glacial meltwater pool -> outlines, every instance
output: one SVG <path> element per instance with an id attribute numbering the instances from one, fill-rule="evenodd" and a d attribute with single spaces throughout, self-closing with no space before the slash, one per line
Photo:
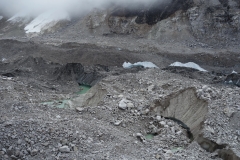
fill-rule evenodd
<path id="1" fill-rule="evenodd" d="M 46 105 L 52 107 L 63 108 L 67 108 L 68 106 L 68 102 L 72 99 L 68 99 L 64 100 L 59 100 L 47 102 L 44 102 L 41 104 Z M 86 85 L 80 85 L 80 87 L 79 91 L 75 94 L 79 95 L 87 93 L 88 91 L 91 87 L 92 86 Z"/>

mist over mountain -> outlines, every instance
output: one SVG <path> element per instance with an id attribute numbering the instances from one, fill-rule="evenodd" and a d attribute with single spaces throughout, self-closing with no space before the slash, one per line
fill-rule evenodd
<path id="1" fill-rule="evenodd" d="M 63 10 L 68 12 L 72 15 L 77 15 L 85 13 L 95 8 L 101 8 L 103 9 L 108 7 L 113 4 L 127 6 L 132 6 L 136 5 L 136 3 L 144 5 L 152 4 L 152 3 L 158 1 L 156 0 L 134 0 L 130 1 L 126 0 L 117 0 L 119 1 L 113 0 L 62 0 L 50 0 L 52 1 L 46 0 L 0 0 L 0 10 L 4 15 L 9 17 L 14 15 L 20 12 L 24 12 L 34 17 L 38 15 L 47 10 Z M 165 0 L 161 0 L 159 1 L 163 1 Z"/>

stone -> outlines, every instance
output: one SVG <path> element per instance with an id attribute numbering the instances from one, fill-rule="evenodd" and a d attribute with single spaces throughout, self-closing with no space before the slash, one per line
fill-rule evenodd
<path id="1" fill-rule="evenodd" d="M 38 150 L 37 149 L 33 149 L 31 152 L 32 157 L 33 156 L 37 154 Z"/>
<path id="2" fill-rule="evenodd" d="M 160 123 L 163 127 L 164 125 L 165 127 L 166 123 L 165 121 L 161 121 Z"/>
<path id="3" fill-rule="evenodd" d="M 216 142 L 217 144 L 221 144 L 221 139 L 219 137 Z"/>
<path id="4" fill-rule="evenodd" d="M 6 153 L 9 155 L 13 155 L 14 154 L 13 147 L 11 146 L 7 149 Z"/>
<path id="5" fill-rule="evenodd" d="M 22 142 L 22 140 L 20 139 L 18 139 L 17 143 L 19 146 Z"/>
<path id="6" fill-rule="evenodd" d="M 144 115 L 149 113 L 151 111 L 148 109 L 144 109 L 146 110 L 142 111 L 143 116 Z"/>
<path id="7" fill-rule="evenodd" d="M 165 157 L 171 157 L 173 153 L 172 152 L 171 150 L 166 150 Z"/>
<path id="8" fill-rule="evenodd" d="M 121 95 L 118 95 L 118 98 L 123 98 L 125 96 Z"/>
<path id="9" fill-rule="evenodd" d="M 172 126 L 173 125 L 172 122 L 167 122 L 167 125 Z"/>
<path id="10" fill-rule="evenodd" d="M 46 147 L 47 146 L 49 145 L 49 142 L 44 142 L 46 143 L 41 144 Z"/>
<path id="11" fill-rule="evenodd" d="M 161 116 L 156 116 L 156 120 L 159 121 L 161 120 Z"/>
<path id="12" fill-rule="evenodd" d="M 64 139 L 60 142 L 64 145 L 66 145 L 68 142 L 68 140 L 66 139 Z"/>
<path id="13" fill-rule="evenodd" d="M 124 110 L 127 109 L 127 104 L 126 104 L 124 99 L 122 99 L 119 103 L 119 108 Z"/>
<path id="14" fill-rule="evenodd" d="M 20 154 L 20 150 L 18 149 L 16 149 L 15 153 L 15 157 L 16 155 L 18 157 Z"/>
<path id="15" fill-rule="evenodd" d="M 16 160 L 18 159 L 16 156 L 12 155 L 11 154 L 11 159 Z"/>
<path id="16" fill-rule="evenodd" d="M 115 121 L 114 125 L 117 126 L 119 126 L 122 122 L 124 120 L 118 120 L 116 121 Z"/>
<path id="17" fill-rule="evenodd" d="M 165 128 L 169 128 L 169 126 L 168 125 L 164 125 Z"/>
<path id="18" fill-rule="evenodd" d="M 75 146 L 73 146 L 73 151 L 77 152 L 76 151 L 79 149 Z"/>
<path id="19" fill-rule="evenodd" d="M 89 137 L 88 137 L 87 141 L 88 143 L 92 143 L 93 142 L 93 138 Z"/>
<path id="20" fill-rule="evenodd" d="M 224 109 L 224 112 L 226 116 L 230 118 L 233 114 L 234 112 L 234 110 L 228 107 Z"/>
<path id="21" fill-rule="evenodd" d="M 127 108 L 134 108 L 134 104 L 130 102 L 131 103 L 127 103 Z"/>
<path id="22" fill-rule="evenodd" d="M 140 133 L 136 133 L 135 135 L 140 141 L 145 142 L 145 140 L 144 136 Z"/>
<path id="23" fill-rule="evenodd" d="M 80 107 L 78 107 L 77 106 L 76 111 L 80 112 L 84 111 L 84 108 Z"/>
<path id="24" fill-rule="evenodd" d="M 161 157 L 158 153 L 155 157 L 156 159 L 160 159 Z"/>
<path id="25" fill-rule="evenodd" d="M 148 128 L 151 129 L 155 128 L 155 125 L 152 124 L 151 126 L 150 124 Z"/>
<path id="26" fill-rule="evenodd" d="M 63 146 L 59 148 L 59 151 L 63 153 L 69 153 L 70 152 L 70 148 L 67 146 Z"/>
<path id="27" fill-rule="evenodd" d="M 150 85 L 147 89 L 148 91 L 152 91 L 154 89 L 154 85 Z"/>

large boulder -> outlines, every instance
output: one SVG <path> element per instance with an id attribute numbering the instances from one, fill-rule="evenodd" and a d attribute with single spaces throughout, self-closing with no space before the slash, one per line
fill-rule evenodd
<path id="1" fill-rule="evenodd" d="M 233 74 L 230 74 L 226 77 L 225 82 L 234 84 L 235 85 L 239 87 L 240 87 L 240 74 L 236 73 L 231 73 Z"/>

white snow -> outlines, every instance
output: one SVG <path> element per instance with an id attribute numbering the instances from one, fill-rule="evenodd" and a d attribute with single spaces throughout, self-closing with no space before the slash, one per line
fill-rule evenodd
<path id="1" fill-rule="evenodd" d="M 3 19 L 3 16 L 0 16 L 0 20 Z"/>
<path id="2" fill-rule="evenodd" d="M 138 66 L 143 66 L 145 68 L 158 68 L 156 65 L 151 62 L 138 62 L 133 64 L 129 62 L 124 62 L 123 64 L 123 68 L 130 68 Z"/>
<path id="3" fill-rule="evenodd" d="M 232 73 L 237 73 L 237 72 L 233 70 Z"/>
<path id="4" fill-rule="evenodd" d="M 70 21 L 70 16 L 67 12 L 63 11 L 48 11 L 43 13 L 38 16 L 25 27 L 24 29 L 26 32 L 27 33 L 38 33 L 42 31 L 52 27 L 56 25 L 59 21 L 65 20 Z"/>
<path id="5" fill-rule="evenodd" d="M 196 69 L 200 71 L 206 72 L 208 71 L 202 68 L 197 64 L 193 62 L 183 63 L 179 62 L 175 62 L 170 65 L 171 66 L 176 66 L 181 67 L 192 68 Z"/>
<path id="6" fill-rule="evenodd" d="M 27 12 L 23 11 L 21 12 L 20 12 L 14 15 L 14 16 L 7 20 L 8 21 L 12 23 L 17 23 L 21 22 L 24 23 L 30 20 L 29 14 Z"/>

